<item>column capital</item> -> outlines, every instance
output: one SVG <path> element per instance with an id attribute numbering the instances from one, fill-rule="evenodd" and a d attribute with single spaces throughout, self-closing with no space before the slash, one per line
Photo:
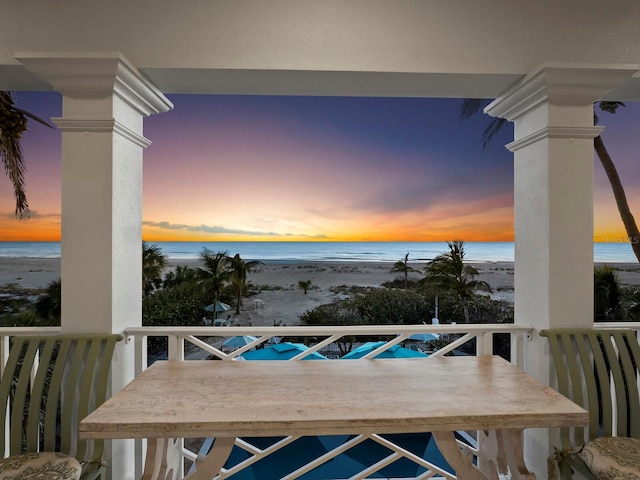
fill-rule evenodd
<path id="1" fill-rule="evenodd" d="M 548 103 L 561 106 L 585 106 L 590 105 L 602 98 L 605 94 L 628 80 L 635 74 L 640 71 L 640 65 L 605 65 L 544 63 L 497 98 L 484 109 L 484 113 L 512 121 L 543 103 Z"/>
<path id="2" fill-rule="evenodd" d="M 173 108 L 173 104 L 130 62 L 122 54 L 115 52 L 34 53 L 17 53 L 15 58 L 35 75 L 51 84 L 55 90 L 70 98 L 98 98 L 116 95 L 142 115 L 146 116 L 167 111 Z"/>
<path id="3" fill-rule="evenodd" d="M 99 120 L 85 119 L 68 119 L 61 117 L 55 117 L 51 119 L 61 132 L 79 132 L 84 133 L 97 132 L 101 133 L 108 132 L 117 134 L 133 143 L 139 147 L 146 148 L 151 145 L 151 141 L 114 119 Z"/>
<path id="4" fill-rule="evenodd" d="M 514 152 L 530 145 L 540 140 L 548 138 L 558 138 L 574 140 L 577 139 L 583 139 L 592 140 L 599 135 L 605 128 L 600 126 L 588 127 L 567 127 L 547 126 L 530 134 L 512 142 L 505 146 L 509 151 Z"/>

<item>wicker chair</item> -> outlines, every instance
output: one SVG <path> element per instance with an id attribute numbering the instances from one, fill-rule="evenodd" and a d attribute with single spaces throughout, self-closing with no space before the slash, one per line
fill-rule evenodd
<path id="1" fill-rule="evenodd" d="M 0 460 L 0 479 L 47 478 L 64 480 L 80 478 L 84 480 L 103 478 L 106 467 L 102 460 L 104 441 L 79 440 L 78 433 L 78 422 L 104 401 L 107 393 L 107 383 L 117 335 L 59 335 L 55 336 L 33 336 L 13 337 L 7 362 L 0 378 L 0 411 L 8 420 L 9 430 L 8 441 L 5 430 L 7 422 L 3 422 L 3 431 L 0 437 L 0 451 L 8 453 L 10 457 Z"/>
<path id="2" fill-rule="evenodd" d="M 558 467 L 562 479 L 571 479 L 574 470 L 588 479 L 640 480 L 640 410 L 638 372 L 640 364 L 640 347 L 634 331 L 618 329 L 559 329 L 542 331 L 541 335 L 547 337 L 557 376 L 559 392 L 590 412 L 590 426 L 586 428 L 563 428 L 560 432 L 562 447 L 552 457 Z"/>

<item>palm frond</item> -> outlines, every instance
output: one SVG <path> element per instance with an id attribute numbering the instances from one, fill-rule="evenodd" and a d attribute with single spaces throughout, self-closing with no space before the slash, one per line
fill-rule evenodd
<path id="1" fill-rule="evenodd" d="M 479 113 L 484 106 L 485 106 L 492 101 L 488 99 L 465 99 L 461 105 L 460 112 L 460 120 L 467 120 Z M 501 118 L 492 118 L 487 126 L 482 133 L 481 138 L 482 147 L 485 148 L 491 141 L 504 127 L 507 124 L 508 120 Z"/>
<path id="2" fill-rule="evenodd" d="M 503 128 L 507 124 L 508 120 L 503 118 L 492 118 L 491 120 L 481 135 L 482 147 L 485 148 L 491 141 Z"/>
<path id="3" fill-rule="evenodd" d="M 616 113 L 618 108 L 621 107 L 626 107 L 626 106 L 623 102 L 615 101 L 600 101 L 599 104 L 599 108 L 603 111 L 611 114 L 615 114 Z"/>
<path id="4" fill-rule="evenodd" d="M 0 134 L 0 160 L 2 163 L 6 174 L 9 178 L 14 188 L 15 208 L 15 215 L 20 219 L 25 219 L 30 217 L 29 207 L 26 196 L 25 183 L 25 166 L 24 159 L 19 139 L 12 135 L 5 134 L 4 129 Z"/>
<path id="5" fill-rule="evenodd" d="M 12 92 L 0 91 L 0 161 L 13 186 L 16 203 L 15 214 L 19 219 L 24 219 L 30 216 L 25 187 L 25 163 L 20 143 L 23 132 L 27 130 L 28 119 L 32 119 L 52 128 L 48 123 L 38 117 L 15 106 Z"/>
<path id="6" fill-rule="evenodd" d="M 15 111 L 49 128 L 54 129 L 54 127 L 46 121 L 39 117 L 31 113 L 16 106 L 14 103 L 11 93 L 4 91 L 0 91 L 0 103 L 2 104 L 7 108 Z"/>
<path id="7" fill-rule="evenodd" d="M 460 109 L 460 120 L 467 120 L 479 113 L 485 104 L 489 104 L 490 100 L 484 99 L 464 99 Z"/>
<path id="8" fill-rule="evenodd" d="M 627 107 L 623 102 L 613 101 L 601 101 L 596 103 L 602 111 L 607 113 L 614 114 L 616 113 L 619 107 Z M 599 125 L 599 117 L 596 110 L 594 105 L 594 125 Z"/>

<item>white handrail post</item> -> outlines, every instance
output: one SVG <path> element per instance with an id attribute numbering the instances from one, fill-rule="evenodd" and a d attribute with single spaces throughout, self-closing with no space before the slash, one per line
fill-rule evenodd
<path id="1" fill-rule="evenodd" d="M 169 334 L 167 337 L 168 347 L 168 359 L 183 361 L 185 360 L 184 353 L 184 336 L 179 334 Z M 177 463 L 170 466 L 174 473 L 173 479 L 182 479 L 184 476 L 184 464 L 181 453 L 184 449 L 184 438 L 176 438 L 174 443 L 169 448 L 177 450 L 178 454 L 167 455 L 167 462 L 170 458 L 177 459 Z"/>
<path id="2" fill-rule="evenodd" d="M 9 352 L 9 343 L 10 337 L 7 335 L 2 335 L 0 343 L 0 359 L 1 363 L 0 368 L 0 374 L 4 374 L 5 367 L 8 360 Z M 10 411 L 7 407 L 5 417 L 4 436 L 5 443 L 4 441 L 5 448 L 4 446 L 3 458 L 9 457 L 10 419 Z"/>
<path id="3" fill-rule="evenodd" d="M 180 335 L 172 334 L 167 336 L 168 346 L 168 360 L 184 360 L 184 338 Z"/>
<path id="4" fill-rule="evenodd" d="M 133 340 L 134 342 L 134 368 L 135 376 L 138 376 L 141 372 L 147 368 L 147 341 L 148 337 L 145 335 L 136 335 Z M 135 478 L 141 478 L 144 467 L 144 460 L 146 456 L 146 440 L 140 439 L 136 439 L 134 442 L 134 447 L 135 451 L 134 456 L 134 466 Z"/>
<path id="5" fill-rule="evenodd" d="M 525 357 L 526 359 L 525 350 L 525 336 L 529 334 L 521 332 L 515 332 L 511 334 L 511 363 L 513 363 L 520 368 L 524 370 L 525 368 Z"/>
<path id="6" fill-rule="evenodd" d="M 148 337 L 145 335 L 135 335 L 133 341 L 134 339 L 134 349 L 135 375 L 138 376 L 141 372 L 147 368 L 147 343 Z"/>
<path id="7" fill-rule="evenodd" d="M 477 354 L 478 356 L 483 355 L 491 355 L 493 352 L 493 332 L 490 331 L 486 331 L 481 333 L 477 339 L 478 349 Z"/>

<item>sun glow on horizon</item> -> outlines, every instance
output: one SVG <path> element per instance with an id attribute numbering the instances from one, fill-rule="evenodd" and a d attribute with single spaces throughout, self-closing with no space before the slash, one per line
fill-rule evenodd
<path id="1" fill-rule="evenodd" d="M 478 139 L 487 122 L 483 116 L 461 123 L 458 116 L 459 99 L 441 99 L 171 95 L 175 110 L 145 119 L 145 135 L 153 142 L 144 155 L 142 239 L 153 242 L 277 241 L 316 242 L 440 242 L 456 238 L 471 242 L 506 242 L 514 240 L 513 155 L 502 146 L 513 139 L 508 130 L 483 150 Z M 26 221 L 17 221 L 11 211 L 14 204 L 11 185 L 5 175 L 0 176 L 0 241 L 61 241 L 61 132 L 36 126 L 22 138 L 27 168 L 27 196 L 34 216 Z M 631 207 L 640 203 L 640 172 L 635 166 L 635 132 L 640 125 L 640 105 L 628 104 L 615 115 L 600 119 L 607 127 L 603 134 L 623 181 Z M 622 241 L 627 238 L 608 183 L 596 159 L 594 194 L 594 241 Z M 19 106 L 44 119 L 61 115 L 61 96 L 50 92 L 19 95 Z"/>
<path id="2" fill-rule="evenodd" d="M 507 222 L 485 223 L 488 228 L 486 232 L 480 231 L 471 223 L 465 229 L 464 224 L 455 226 L 451 225 L 427 232 L 412 230 L 381 231 L 377 227 L 348 232 L 346 230 L 319 235 L 299 234 L 253 234 L 195 233 L 186 229 L 182 230 L 143 226 L 142 240 L 150 242 L 310 242 L 443 242 L 458 238 L 470 242 L 510 242 L 514 240 L 513 225 Z M 6 216 L 0 224 L 0 241 L 19 242 L 25 241 L 42 242 L 60 242 L 60 222 L 41 218 L 34 218 L 20 221 Z M 623 243 L 629 240 L 624 228 L 594 231 L 594 242 L 604 242 Z"/>

